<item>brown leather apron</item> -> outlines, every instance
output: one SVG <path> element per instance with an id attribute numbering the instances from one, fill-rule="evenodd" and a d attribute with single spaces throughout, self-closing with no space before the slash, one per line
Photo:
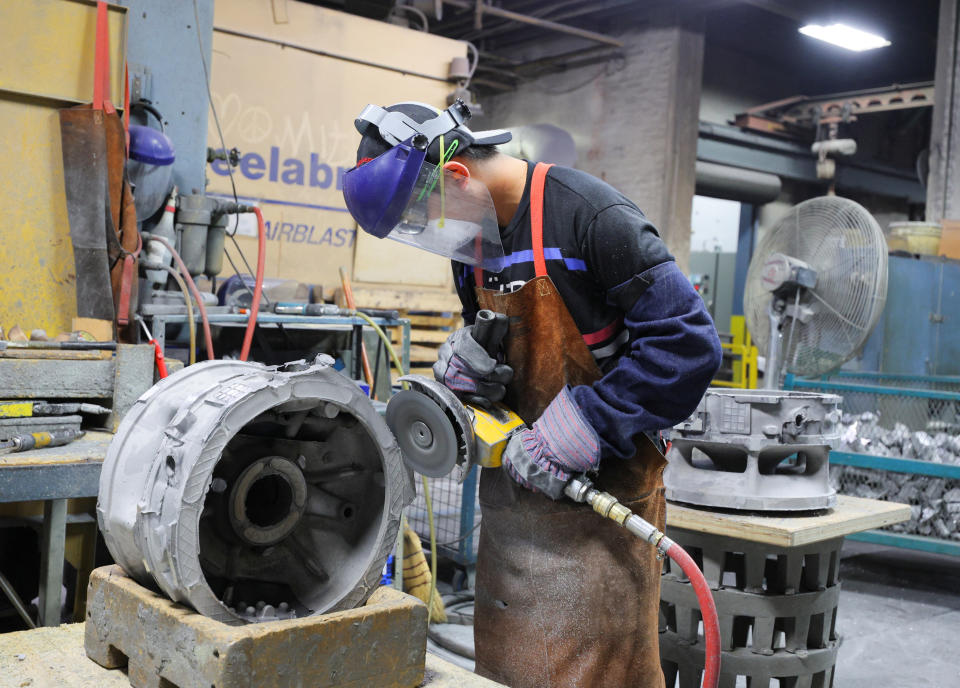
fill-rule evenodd
<path id="1" fill-rule="evenodd" d="M 480 484 L 481 527 L 476 585 L 475 638 L 477 673 L 515 688 L 663 688 L 658 645 L 660 565 L 654 549 L 611 522 L 604 523 L 589 507 L 566 500 L 556 501 L 518 486 L 502 469 L 482 469 Z M 516 371 L 504 401 L 528 423 L 534 422 L 564 385 L 592 384 L 602 374 L 547 272 L 542 248 L 543 190 L 548 165 L 537 164 L 531 187 L 531 226 L 536 277 L 516 292 L 505 294 L 477 286 L 478 306 L 509 315 L 510 325 L 505 347 L 506 360 Z M 645 435 L 637 443 L 637 453 L 630 461 L 605 460 L 596 485 L 612 493 L 638 514 L 663 530 L 665 517 L 662 455 Z M 479 269 L 477 283 L 483 285 Z"/>

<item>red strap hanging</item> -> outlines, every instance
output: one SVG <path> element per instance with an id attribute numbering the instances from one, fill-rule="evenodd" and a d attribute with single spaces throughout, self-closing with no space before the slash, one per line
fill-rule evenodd
<path id="1" fill-rule="evenodd" d="M 547 172 L 554 164 L 537 163 L 534 169 L 530 193 L 531 230 L 532 248 L 535 270 L 536 277 L 547 275 L 543 246 L 543 211 L 545 183 Z M 474 268 L 475 286 L 483 288 L 483 271 L 479 265 Z"/>
<path id="2" fill-rule="evenodd" d="M 531 233 L 533 257 L 536 277 L 547 276 L 543 245 L 543 213 L 545 181 L 547 173 L 552 164 L 538 163 L 534 169 L 531 188 L 530 204 L 531 218 Z"/>
<path id="3" fill-rule="evenodd" d="M 96 34 L 93 108 L 97 110 L 103 110 L 110 114 L 116 111 L 110 99 L 110 74 L 109 41 L 108 8 L 106 3 L 101 0 L 97 4 L 97 27 Z"/>

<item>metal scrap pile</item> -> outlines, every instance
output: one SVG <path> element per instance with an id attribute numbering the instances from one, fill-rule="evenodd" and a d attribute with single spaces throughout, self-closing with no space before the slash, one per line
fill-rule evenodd
<path id="1" fill-rule="evenodd" d="M 846 466 L 832 465 L 830 470 L 832 483 L 838 492 L 855 496 L 900 502 L 911 505 L 911 520 L 890 527 L 892 531 L 960 540 L 960 481 L 927 476 Z M 877 413 L 845 414 L 842 421 L 841 443 L 837 450 L 900 458 L 906 458 L 960 466 L 960 436 L 941 432 L 911 431 L 905 424 L 897 423 L 890 429 L 880 427 Z"/>

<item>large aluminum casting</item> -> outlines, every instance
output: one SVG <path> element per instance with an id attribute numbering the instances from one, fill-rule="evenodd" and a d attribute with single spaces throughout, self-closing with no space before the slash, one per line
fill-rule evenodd
<path id="1" fill-rule="evenodd" d="M 806 510 L 832 507 L 836 501 L 835 491 L 829 484 L 829 451 L 839 440 L 841 414 L 839 408 L 841 397 L 829 394 L 775 390 L 725 390 L 711 388 L 706 393 L 692 417 L 673 428 L 664 479 L 667 499 L 696 505 L 749 510 Z"/>
<path id="2" fill-rule="evenodd" d="M 123 420 L 104 460 L 97 508 L 99 525 L 113 558 L 139 583 L 159 587 L 170 599 L 188 604 L 202 614 L 230 624 L 298 617 L 354 607 L 363 603 L 378 583 L 385 562 L 396 540 L 402 507 L 414 498 L 412 475 L 404 466 L 396 440 L 363 392 L 332 367 L 333 359 L 320 355 L 313 364 L 298 362 L 276 367 L 233 361 L 212 361 L 190 366 L 161 381 L 142 396 Z"/>

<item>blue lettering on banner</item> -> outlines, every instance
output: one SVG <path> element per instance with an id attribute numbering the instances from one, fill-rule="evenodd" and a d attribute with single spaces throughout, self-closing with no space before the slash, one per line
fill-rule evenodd
<path id="1" fill-rule="evenodd" d="M 242 175 L 252 180 L 263 178 L 266 167 L 263 157 L 256 153 L 248 153 L 242 156 L 239 165 Z"/>
<path id="2" fill-rule="evenodd" d="M 279 148 L 272 145 L 267 158 L 256 152 L 250 152 L 243 155 L 237 168 L 241 176 L 254 180 L 266 178 L 270 182 L 293 186 L 308 186 L 316 188 L 329 189 L 336 181 L 335 188 L 342 191 L 344 175 L 351 167 L 337 166 L 321 161 L 317 153 L 310 153 L 309 162 L 295 157 L 281 158 Z M 220 176 L 228 176 L 230 172 L 227 161 L 217 159 L 210 163 L 211 171 Z"/>
<path id="3" fill-rule="evenodd" d="M 267 241 L 283 241 L 290 243 L 317 245 L 328 245 L 335 248 L 346 247 L 352 247 L 355 240 L 356 229 L 341 228 L 335 229 L 331 227 L 321 228 L 311 225 L 264 220 Z"/>

